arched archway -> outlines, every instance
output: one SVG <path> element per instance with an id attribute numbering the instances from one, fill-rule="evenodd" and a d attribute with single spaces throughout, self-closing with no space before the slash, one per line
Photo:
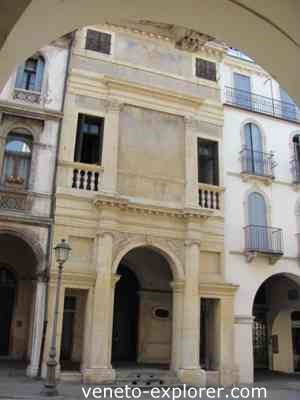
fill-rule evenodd
<path id="1" fill-rule="evenodd" d="M 263 369 L 273 371 L 289 373 L 293 373 L 299 368 L 298 363 L 298 348 L 300 340 L 300 333 L 297 323 L 293 323 L 293 316 L 300 312 L 300 276 L 295 275 L 288 273 L 278 273 L 265 280 L 260 286 L 256 293 L 253 304 L 253 314 L 254 318 L 253 331 L 253 345 L 254 367 L 256 371 Z"/>
<path id="2" fill-rule="evenodd" d="M 6 364 L 8 361 L 13 369 L 16 363 L 18 368 L 25 368 L 32 360 L 34 327 L 36 315 L 35 314 L 36 284 L 37 274 L 44 256 L 39 257 L 39 252 L 29 244 L 32 240 L 27 238 L 26 234 L 11 230 L 0 230 L 0 246 L 1 250 L 0 259 L 0 322 L 1 327 L 0 332 L 0 354 L 6 356 Z"/>
<path id="3" fill-rule="evenodd" d="M 172 345 L 172 292 L 170 284 L 172 280 L 172 272 L 168 260 L 154 247 L 140 246 L 132 249 L 123 256 L 116 272 L 120 277 L 115 289 L 114 315 L 112 345 L 112 362 L 114 366 L 118 367 L 130 364 L 148 365 L 169 365 L 171 361 Z"/>

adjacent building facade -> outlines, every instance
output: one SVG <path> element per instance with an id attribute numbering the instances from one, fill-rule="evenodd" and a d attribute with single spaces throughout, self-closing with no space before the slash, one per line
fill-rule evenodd
<path id="1" fill-rule="evenodd" d="M 120 370 L 167 367 L 182 383 L 206 385 L 228 385 L 253 382 L 254 367 L 292 373 L 299 369 L 300 274 L 298 244 L 300 202 L 298 193 L 299 173 L 299 111 L 289 97 L 267 73 L 246 56 L 205 35 L 171 25 L 142 20 L 124 24 L 87 27 L 75 32 L 68 62 L 68 37 L 46 48 L 45 53 L 50 52 L 49 63 L 43 52 L 21 67 L 11 79 L 2 94 L 3 108 L 1 131 L 3 139 L 3 188 L 1 204 L 14 205 L 3 210 L 3 245 L 6 251 L 0 273 L 3 297 L 10 299 L 10 318 L 6 317 L 7 331 L 6 354 L 13 355 L 19 336 L 24 341 L 16 357 L 31 360 L 28 372 L 34 377 L 40 369 L 45 377 L 53 317 L 54 299 L 58 271 L 54 261 L 48 266 L 50 247 L 62 238 L 68 239 L 72 253 L 64 268 L 58 320 L 58 377 L 106 384 L 118 380 Z M 56 183 L 54 234 L 50 235 L 52 223 L 54 179 Z M 26 204 L 33 198 L 29 208 L 16 209 L 16 195 Z M 38 273 L 47 270 L 47 278 L 32 282 Z M 22 300 L 33 293 L 32 284 L 38 288 L 30 303 Z M 11 258 L 15 247 L 20 246 L 17 259 Z M 43 320 L 49 321 L 43 337 Z"/>
<path id="2" fill-rule="evenodd" d="M 0 323 L 1 327 L 0 344 L 0 358 L 18 360 L 26 365 L 28 374 L 33 377 L 38 374 L 45 318 L 47 275 L 51 250 L 54 198 L 55 170 L 60 124 L 62 117 L 62 108 L 69 40 L 65 38 L 47 46 L 31 57 L 13 73 L 0 95 L 0 155 L 1 171 L 0 194 L 0 300 L 1 304 Z"/>

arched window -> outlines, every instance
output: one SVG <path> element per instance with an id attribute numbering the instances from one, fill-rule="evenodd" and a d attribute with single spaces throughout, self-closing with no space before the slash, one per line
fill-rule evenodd
<path id="1" fill-rule="evenodd" d="M 267 211 L 265 200 L 261 194 L 256 192 L 249 193 L 248 202 L 248 238 L 247 236 L 248 243 L 248 247 L 253 250 L 262 251 L 268 251 L 269 249 Z"/>
<path id="2" fill-rule="evenodd" d="M 245 146 L 244 149 L 243 166 L 244 172 L 246 172 L 258 175 L 265 175 L 264 155 L 263 150 L 262 137 L 261 132 L 257 125 L 251 123 L 247 123 L 244 128 L 244 142 Z"/>
<path id="3" fill-rule="evenodd" d="M 30 169 L 32 148 L 32 137 L 24 136 L 16 133 L 12 133 L 8 135 L 5 147 L 3 170 L 3 182 L 7 185 L 11 185 L 15 187 L 26 188 L 28 184 L 28 181 Z"/>
<path id="4" fill-rule="evenodd" d="M 44 72 L 44 67 L 45 63 L 43 58 L 40 56 L 35 57 L 31 57 L 27 59 L 25 63 L 19 66 L 17 73 L 16 83 L 15 85 L 16 89 L 21 89 L 29 91 L 37 92 L 41 92 Z"/>

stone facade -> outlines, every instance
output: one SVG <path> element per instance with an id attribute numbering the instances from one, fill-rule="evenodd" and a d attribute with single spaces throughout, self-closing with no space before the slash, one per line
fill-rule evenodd
<path id="1" fill-rule="evenodd" d="M 55 169 L 60 125 L 62 117 L 63 95 L 68 54 L 69 39 L 65 38 L 42 49 L 35 57 L 40 57 L 44 64 L 41 88 L 39 92 L 19 88 L 17 84 L 17 76 L 21 67 L 14 71 L 0 95 L 0 163 L 1 167 L 0 202 L 0 232 L 1 254 L 0 266 L 2 277 L 0 285 L 7 294 L 7 302 L 11 304 L 11 309 L 2 301 L 2 308 L 8 307 L 7 315 L 11 314 L 11 321 L 2 321 L 1 355 L 26 362 L 28 375 L 32 377 L 38 376 L 45 317 L 45 306 L 48 274 L 50 262 L 53 216 L 53 199 L 55 179 Z M 19 166 L 18 152 L 23 149 L 29 142 L 27 176 L 23 177 L 24 164 Z M 12 162 L 11 175 L 7 175 L 8 162 Z M 23 143 L 20 148 L 16 143 Z M 6 275 L 10 277 L 7 281 Z"/>

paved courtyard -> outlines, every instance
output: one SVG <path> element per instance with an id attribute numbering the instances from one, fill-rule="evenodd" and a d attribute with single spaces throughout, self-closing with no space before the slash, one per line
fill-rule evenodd
<path id="1" fill-rule="evenodd" d="M 25 377 L 22 371 L 11 370 L 10 372 L 6 370 L 0 369 L 0 399 L 33 399 L 31 400 L 47 398 L 40 394 L 43 387 L 43 381 L 39 380 L 33 380 Z M 267 399 L 274 400 L 300 400 L 300 374 L 288 375 L 277 373 L 260 373 L 256 378 L 255 387 L 265 387 L 267 390 Z M 59 384 L 59 394 L 58 399 L 85 399 L 104 398 L 102 397 L 93 397 L 92 393 L 94 388 L 99 387 L 95 385 L 91 386 L 85 385 L 84 386 L 79 383 L 69 383 L 65 382 Z M 212 395 L 206 395 L 202 392 L 201 398 L 206 399 L 218 398 L 231 400 L 237 398 L 245 398 L 243 397 L 234 397 L 238 394 L 231 395 L 230 388 L 222 391 L 220 397 L 212 397 Z M 167 392 L 165 387 L 156 398 L 163 398 L 166 400 L 171 398 L 171 391 Z M 154 399 L 149 392 L 143 392 L 141 398 L 146 400 Z M 90 386 L 89 396 L 85 398 L 82 388 L 84 388 L 86 395 Z M 246 398 L 255 399 L 259 398 L 257 395 Z M 107 398 L 120 399 L 119 395 Z M 187 398 L 183 394 L 176 399 Z M 200 398 L 193 395 L 189 398 Z M 253 386 L 247 386 L 250 391 Z"/>

